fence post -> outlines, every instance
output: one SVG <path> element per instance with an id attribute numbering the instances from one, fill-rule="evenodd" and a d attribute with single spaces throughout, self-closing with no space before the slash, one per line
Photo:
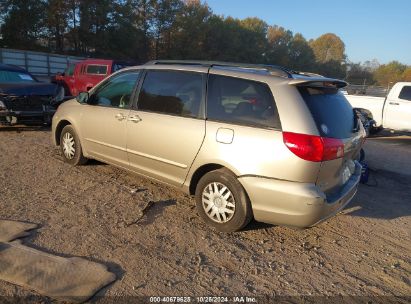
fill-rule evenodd
<path id="1" fill-rule="evenodd" d="M 28 60 L 27 56 L 28 58 L 27 53 L 25 50 L 23 53 L 24 54 L 25 68 L 28 72 L 29 71 L 28 66 Z"/>
<path id="2" fill-rule="evenodd" d="M 48 70 L 47 74 L 48 72 L 48 77 L 51 77 L 50 66 L 50 54 L 47 54 L 47 72 Z"/>

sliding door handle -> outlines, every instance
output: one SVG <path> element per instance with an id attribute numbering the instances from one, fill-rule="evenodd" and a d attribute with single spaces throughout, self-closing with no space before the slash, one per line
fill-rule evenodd
<path id="1" fill-rule="evenodd" d="M 132 115 L 128 117 L 128 121 L 135 122 L 133 123 L 137 123 L 143 120 L 137 115 Z"/>
<path id="2" fill-rule="evenodd" d="M 124 114 L 120 113 L 119 113 L 115 115 L 115 118 L 120 121 L 124 120 L 125 118 L 126 120 L 126 116 Z"/>

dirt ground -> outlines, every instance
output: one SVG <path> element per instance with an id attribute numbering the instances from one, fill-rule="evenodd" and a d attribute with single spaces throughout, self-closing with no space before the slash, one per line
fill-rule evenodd
<path id="1" fill-rule="evenodd" d="M 205 225 L 196 214 L 193 199 L 175 189 L 123 171 L 112 166 L 93 161 L 83 167 L 71 167 L 63 162 L 58 150 L 51 145 L 51 134 L 49 130 L 29 127 L 0 127 L 0 218 L 40 224 L 41 228 L 31 236 L 23 240 L 26 245 L 62 256 L 80 256 L 106 265 L 119 279 L 97 295 L 110 297 L 143 296 L 276 296 L 343 295 L 379 297 L 384 296 L 411 296 L 411 237 L 411 171 L 403 169 L 411 165 L 411 137 L 390 135 L 387 141 L 383 137 L 368 140 L 366 146 L 372 171 L 368 185 L 361 185 L 358 193 L 353 201 L 343 212 L 314 228 L 303 230 L 267 225 L 254 222 L 242 232 L 227 234 L 215 232 Z M 46 297 L 39 297 L 31 291 L 0 281 L 0 294 L 6 297 L 13 296 L 40 299 L 43 303 L 54 302 Z M 385 149 L 391 149 L 400 156 L 393 159 Z M 101 303 L 105 298 L 95 297 L 92 302 Z M 387 163 L 397 161 L 396 165 L 390 168 Z"/>

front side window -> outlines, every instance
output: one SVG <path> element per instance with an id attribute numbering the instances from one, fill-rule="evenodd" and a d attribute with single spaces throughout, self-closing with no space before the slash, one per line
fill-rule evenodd
<path id="1" fill-rule="evenodd" d="M 257 126 L 268 127 L 277 129 L 281 129 L 281 126 L 276 106 L 270 89 L 267 84 L 249 80 L 237 78 L 218 75 L 209 75 L 209 87 L 207 103 L 207 119 L 253 126 Z"/>
<path id="2" fill-rule="evenodd" d="M 88 65 L 86 71 L 87 74 L 102 75 L 106 75 L 107 73 L 108 68 L 107 65 Z"/>
<path id="3" fill-rule="evenodd" d="M 122 108 L 129 108 L 131 101 L 131 96 L 134 88 L 139 77 L 140 71 L 133 71 L 114 76 L 97 88 L 91 96 L 88 103 L 94 105 Z"/>
<path id="4" fill-rule="evenodd" d="M 148 71 L 139 95 L 138 104 L 138 110 L 147 111 L 175 115 L 190 117 L 197 117 L 198 115 L 202 98 L 203 86 L 203 74 L 192 72 L 168 71 Z"/>
<path id="5" fill-rule="evenodd" d="M 411 101 L 411 86 L 404 86 L 401 91 L 399 95 L 399 98 L 402 99 L 406 100 Z"/>

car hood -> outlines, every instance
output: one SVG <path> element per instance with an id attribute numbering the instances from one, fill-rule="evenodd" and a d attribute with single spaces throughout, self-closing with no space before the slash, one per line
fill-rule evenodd
<path id="1" fill-rule="evenodd" d="M 55 96 L 58 92 L 58 85 L 51 83 L 34 82 L 32 83 L 0 83 L 0 94 L 4 95 L 25 96 L 37 95 L 40 96 Z"/>

